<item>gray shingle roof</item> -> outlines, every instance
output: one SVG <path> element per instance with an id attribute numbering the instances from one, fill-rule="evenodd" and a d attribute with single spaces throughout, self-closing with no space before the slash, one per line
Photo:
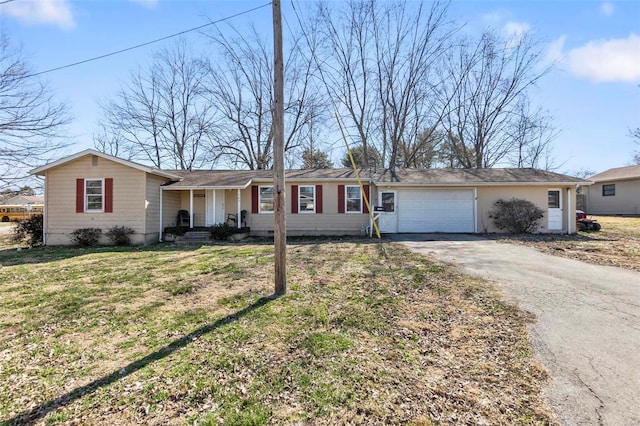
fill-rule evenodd
<path id="1" fill-rule="evenodd" d="M 378 184 L 397 185 L 421 185 L 425 186 L 450 185 L 491 185 L 502 184 L 507 185 L 528 184 L 575 184 L 588 183 L 588 181 L 581 179 L 552 172 L 534 169 L 398 169 L 393 172 L 381 169 L 379 170 L 360 170 L 359 173 L 362 180 Z M 170 173 L 180 176 L 183 180 L 167 185 L 173 189 L 181 189 L 205 187 L 230 188 L 244 188 L 253 182 L 271 182 L 274 172 L 263 170 L 256 171 L 238 170 L 229 171 L 213 170 L 211 171 L 170 171 Z M 341 181 L 354 181 L 356 177 L 353 169 L 305 169 L 286 171 L 286 179 L 291 182 L 320 181 L 326 180 Z"/>
<path id="2" fill-rule="evenodd" d="M 623 180 L 632 179 L 640 179 L 640 165 L 634 165 L 632 166 L 613 168 L 597 174 L 590 177 L 589 180 L 596 182 L 601 181 Z"/>
<path id="3" fill-rule="evenodd" d="M 394 174 L 386 169 L 373 179 L 379 183 L 391 183 L 417 185 L 461 185 L 516 184 L 532 184 L 567 183 L 571 184 L 588 183 L 585 180 L 552 172 L 528 168 L 512 169 L 502 169 L 495 168 L 491 169 L 404 169 L 396 170 Z"/>

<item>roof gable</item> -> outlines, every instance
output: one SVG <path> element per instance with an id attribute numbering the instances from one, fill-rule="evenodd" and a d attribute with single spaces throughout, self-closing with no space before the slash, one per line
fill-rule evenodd
<path id="1" fill-rule="evenodd" d="M 147 166 L 117 157 L 113 156 L 91 149 L 85 150 L 31 170 L 29 174 L 36 175 L 42 175 L 49 170 L 90 155 L 92 155 L 138 170 L 155 175 L 176 180 L 180 178 L 178 175 L 155 168 Z"/>

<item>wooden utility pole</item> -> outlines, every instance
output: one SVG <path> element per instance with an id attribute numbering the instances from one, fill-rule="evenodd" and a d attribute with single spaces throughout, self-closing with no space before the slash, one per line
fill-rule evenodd
<path id="1" fill-rule="evenodd" d="M 275 200 L 274 225 L 275 271 L 275 295 L 279 296 L 286 294 L 286 218 L 285 201 L 284 150 L 284 77 L 281 7 L 280 0 L 272 1 L 273 17 L 274 47 L 274 105 L 273 120 L 274 142 L 274 196 Z"/>

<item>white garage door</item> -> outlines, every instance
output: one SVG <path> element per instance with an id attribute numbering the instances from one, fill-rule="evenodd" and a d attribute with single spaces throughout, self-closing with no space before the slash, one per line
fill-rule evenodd
<path id="1" fill-rule="evenodd" d="M 431 232 L 474 232 L 474 201 L 473 190 L 400 190 L 398 196 L 397 207 L 398 219 L 398 232 L 414 232 L 418 233 Z"/>

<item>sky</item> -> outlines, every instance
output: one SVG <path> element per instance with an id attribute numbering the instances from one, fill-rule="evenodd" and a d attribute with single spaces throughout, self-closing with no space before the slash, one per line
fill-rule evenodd
<path id="1" fill-rule="evenodd" d="M 533 101 L 548 110 L 559 133 L 554 143 L 553 156 L 559 172 L 574 174 L 584 171 L 600 172 L 610 168 L 628 165 L 634 152 L 640 149 L 628 135 L 629 129 L 640 127 L 640 1 L 630 0 L 522 0 L 516 1 L 452 0 L 451 16 L 464 25 L 464 31 L 479 31 L 488 26 L 505 34 L 529 32 L 542 44 L 546 63 L 556 64 L 553 70 L 538 83 L 531 95 Z M 269 1 L 175 0 L 0 0 L 0 30 L 9 36 L 13 45 L 20 45 L 34 71 L 41 72 L 144 43 L 264 5 Z M 46 81 L 58 99 L 70 106 L 73 119 L 66 131 L 73 142 L 68 153 L 93 147 L 93 136 L 98 130 L 97 123 L 101 117 L 98 101 L 113 97 L 131 73 L 147 66 L 153 51 L 171 44 L 169 40 L 91 62 L 43 74 L 41 78 Z M 269 5 L 226 21 L 235 26 L 254 24 L 268 35 L 271 30 L 271 8 Z M 298 24 L 290 5 L 311 4 L 310 0 L 283 0 L 282 4 L 285 27 Z M 186 34 L 187 40 L 195 51 L 206 51 L 208 45 L 200 33 Z"/>

